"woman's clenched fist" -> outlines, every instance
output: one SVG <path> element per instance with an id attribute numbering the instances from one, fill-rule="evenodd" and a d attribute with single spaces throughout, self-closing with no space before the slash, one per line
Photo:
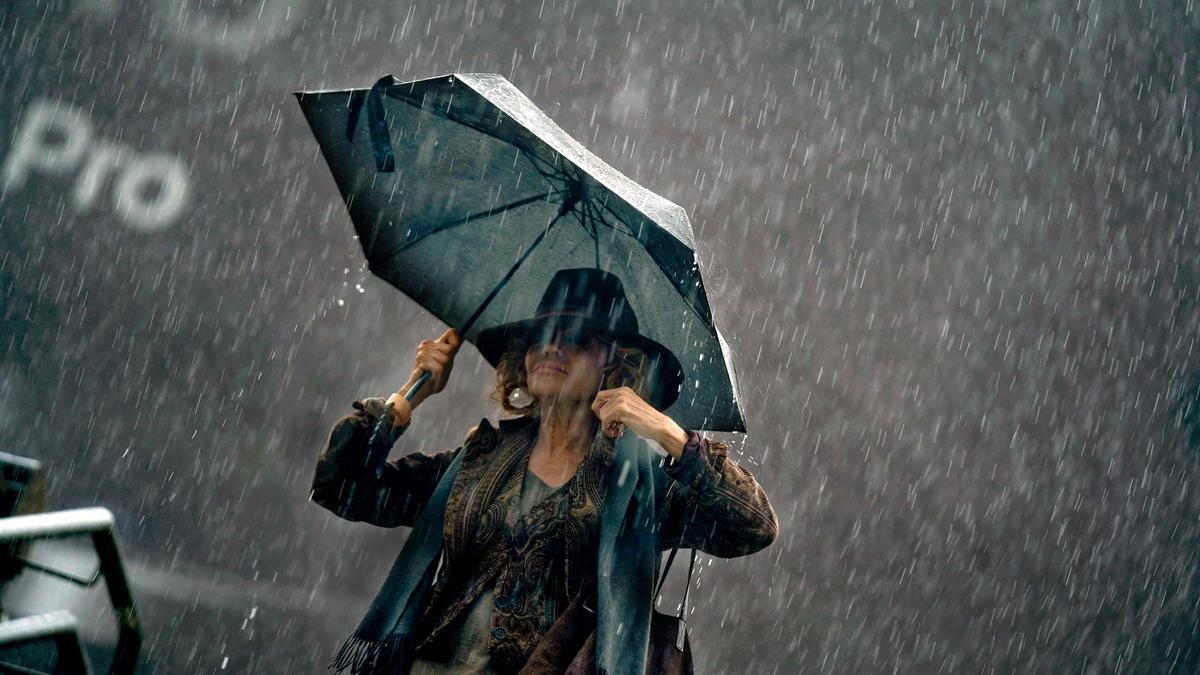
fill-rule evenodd
<path id="1" fill-rule="evenodd" d="M 412 409 L 428 397 L 440 392 L 445 388 L 452 370 L 455 356 L 462 344 L 462 340 L 457 331 L 451 327 L 436 340 L 424 340 L 419 343 L 415 351 L 413 370 L 406 384 L 388 399 L 392 406 L 392 423 L 396 426 L 405 426 L 411 417 Z M 410 401 L 404 399 L 407 393 L 426 370 L 431 374 L 430 380 L 425 382 Z"/>

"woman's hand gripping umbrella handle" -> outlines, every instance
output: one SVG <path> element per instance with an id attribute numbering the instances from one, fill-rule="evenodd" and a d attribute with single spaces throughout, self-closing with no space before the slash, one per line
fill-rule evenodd
<path id="1" fill-rule="evenodd" d="M 383 422 L 390 417 L 395 402 L 408 407 L 408 414 L 423 399 L 440 391 L 444 387 L 451 368 L 454 355 L 462 342 L 461 335 L 469 332 L 476 321 L 541 242 L 554 224 L 571 211 L 578 199 L 578 195 L 571 194 L 563 201 L 555 218 L 549 222 L 544 230 L 532 241 L 519 258 L 462 325 L 461 330 L 449 329 L 436 342 L 424 341 L 417 348 L 417 368 L 410 379 L 411 384 L 401 398 L 395 395 L 388 401 L 385 413 L 377 424 L 368 443 L 365 469 L 381 480 L 385 460 L 400 431 L 408 423 L 408 415 L 390 426 Z M 422 362 L 422 347 L 427 348 L 426 354 L 434 360 Z M 422 386 L 432 379 L 434 383 L 431 390 Z M 448 359 L 437 359 L 438 354 L 448 355 Z M 378 146 L 376 152 L 377 160 L 382 161 Z M 376 86 L 386 84 L 382 79 Z"/>
<path id="2" fill-rule="evenodd" d="M 364 469 L 377 480 L 381 479 L 386 458 L 402 430 L 409 423 L 413 409 L 427 398 L 442 391 L 446 385 L 453 366 L 453 360 L 462 342 L 458 332 L 451 327 L 435 341 L 424 340 L 417 346 L 413 370 L 407 383 L 388 399 L 384 413 L 377 422 L 367 445 L 367 451 L 364 460 Z"/>

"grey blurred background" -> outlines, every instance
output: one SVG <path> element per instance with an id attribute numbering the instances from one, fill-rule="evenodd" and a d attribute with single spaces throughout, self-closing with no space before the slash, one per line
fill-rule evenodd
<path id="1" fill-rule="evenodd" d="M 104 505 L 115 512 L 147 633 L 142 672 L 317 673 L 326 666 L 375 593 L 407 532 L 343 522 L 308 501 L 313 462 L 334 423 L 358 396 L 388 394 L 405 381 L 416 343 L 446 328 L 368 272 L 334 183 L 290 91 L 367 86 L 386 73 L 413 80 L 456 71 L 503 73 L 570 133 L 612 165 L 690 211 L 711 301 L 747 392 L 748 436 L 724 436 L 768 492 L 782 521 L 780 540 L 760 554 L 730 561 L 703 556 L 692 623 L 698 671 L 707 673 L 1196 672 L 1199 667 L 1200 238 L 1195 200 L 1200 18 L 1192 2 L 771 1 L 333 3 L 322 0 L 82 0 L 10 3 L 0 9 L 0 449 L 46 462 L 52 508 Z M 457 445 L 479 418 L 499 413 L 484 397 L 492 370 L 467 346 L 448 389 L 421 409 L 401 448 L 432 451 Z M 67 605 L 95 624 L 86 637 L 101 648 L 111 638 L 102 595 L 75 593 L 58 582 L 21 580 L 5 602 L 24 611 Z"/>

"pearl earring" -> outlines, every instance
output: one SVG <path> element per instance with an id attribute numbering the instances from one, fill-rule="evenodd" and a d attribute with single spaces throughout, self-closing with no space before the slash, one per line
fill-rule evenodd
<path id="1" fill-rule="evenodd" d="M 528 391 L 521 387 L 515 387 L 510 393 L 508 397 L 508 401 L 513 408 L 525 408 L 530 407 L 533 403 L 533 397 Z"/>

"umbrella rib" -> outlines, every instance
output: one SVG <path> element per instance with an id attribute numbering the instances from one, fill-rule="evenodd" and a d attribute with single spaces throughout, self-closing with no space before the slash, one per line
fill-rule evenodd
<path id="1" fill-rule="evenodd" d="M 497 124 L 490 129 L 468 120 L 459 119 L 452 117 L 446 112 L 424 104 L 424 100 L 420 101 L 412 100 L 402 93 L 389 89 L 384 89 L 383 94 L 417 109 L 468 128 L 489 137 L 508 144 L 516 148 L 532 160 L 536 155 L 531 150 L 512 140 L 495 135 Z M 562 154 L 555 150 L 550 148 L 557 154 Z M 542 139 L 533 136 L 537 141 Z"/>
<path id="2" fill-rule="evenodd" d="M 590 218 L 592 219 L 595 235 L 594 240 L 596 264 L 599 268 L 600 251 L 599 240 L 600 225 L 604 222 L 598 213 L 593 205 L 589 205 L 591 212 Z"/>
<path id="3" fill-rule="evenodd" d="M 595 217 L 598 223 L 602 224 L 612 230 L 623 233 L 632 238 L 637 239 L 636 234 L 630 229 L 623 229 L 619 226 L 625 224 L 620 220 L 620 216 L 611 211 L 607 204 L 604 204 L 605 209 L 610 211 L 617 219 L 617 223 L 611 223 L 604 218 L 602 211 L 594 206 L 595 210 Z"/>
<path id="4" fill-rule="evenodd" d="M 433 235 L 453 228 L 502 213 L 550 197 L 560 195 L 562 191 L 549 191 L 544 193 L 525 198 L 482 212 L 478 212 L 452 222 L 441 225 L 429 231 L 419 238 L 406 243 L 385 256 L 385 261 L 389 261 L 393 257 L 403 252 L 407 249 Z"/>
<path id="5" fill-rule="evenodd" d="M 508 143 L 516 148 L 542 177 L 553 184 L 572 183 L 572 177 L 566 170 L 540 156 L 532 150 L 512 141 L 494 135 L 495 129 L 489 130 L 480 125 L 464 120 L 455 119 L 435 108 L 425 106 L 423 102 L 415 102 L 403 94 L 390 89 L 383 89 L 384 95 L 441 118 L 449 120 L 492 138 Z M 388 257 L 398 254 L 428 236 L 471 221 L 476 218 L 489 217 L 509 208 L 514 208 L 529 202 L 524 202 L 470 216 L 463 220 L 441 226 L 430 232 L 420 239 L 410 242 L 393 252 Z M 594 228 L 590 231 L 596 243 L 595 257 L 597 269 L 599 265 L 599 252 L 598 229 L 595 225 L 597 220 L 614 229 L 619 229 L 607 223 L 599 213 L 595 212 L 592 218 Z M 558 195 L 566 194 L 566 190 L 546 193 Z M 588 200 L 582 200 L 586 209 L 589 204 Z M 557 150 L 550 148 L 558 156 L 562 156 Z M 581 222 L 585 219 L 581 215 Z"/>
<path id="6" fill-rule="evenodd" d="M 566 172 L 534 153 L 528 152 L 522 148 L 522 151 L 533 166 L 537 170 L 545 177 L 549 179 L 555 179 L 564 181 L 570 178 Z M 543 164 L 547 168 L 541 168 Z"/>
<path id="7" fill-rule="evenodd" d="M 585 229 L 592 237 L 594 244 L 595 268 L 600 269 L 599 228 L 595 207 L 589 201 L 584 203 L 584 207 L 583 214 L 581 218 L 581 224 L 583 224 Z"/>
<path id="8" fill-rule="evenodd" d="M 547 162 L 542 158 L 531 152 L 524 149 L 519 149 L 530 163 L 534 169 L 545 179 L 553 183 L 570 185 L 571 181 L 571 177 L 566 172 Z"/>
<path id="9" fill-rule="evenodd" d="M 467 334 L 475 322 L 500 291 L 515 274 L 518 269 L 541 242 L 550 230 L 570 209 L 561 207 L 558 214 L 548 223 L 546 227 L 528 247 L 521 256 L 461 327 L 459 332 L 463 335 Z"/>
<path id="10" fill-rule="evenodd" d="M 602 216 L 600 221 L 616 231 L 623 232 L 638 241 L 642 247 L 672 284 L 680 293 L 681 297 L 683 297 L 687 306 L 700 318 L 703 324 L 707 325 L 711 325 L 711 317 L 706 317 L 705 313 L 701 311 L 696 307 L 689 294 L 665 272 L 667 268 L 665 264 L 652 249 L 651 247 L 642 243 L 631 231 L 627 232 L 611 225 Z M 620 216 L 617 214 L 606 203 L 602 206 L 620 222 Z"/>

